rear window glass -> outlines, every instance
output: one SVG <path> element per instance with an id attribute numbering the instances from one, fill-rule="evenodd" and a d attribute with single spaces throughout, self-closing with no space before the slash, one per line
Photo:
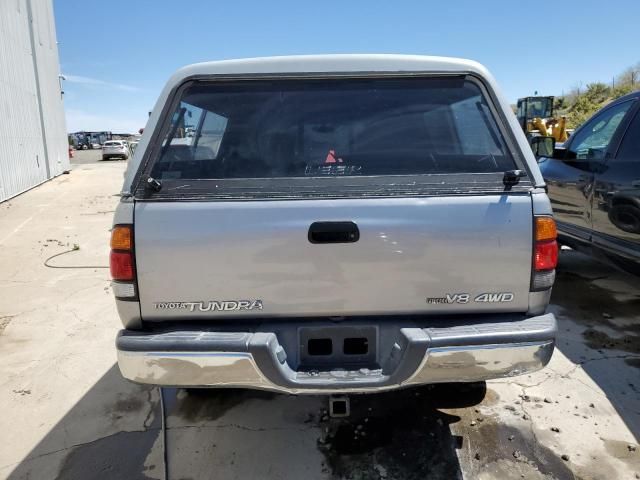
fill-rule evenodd
<path id="1" fill-rule="evenodd" d="M 121 142 L 106 142 L 105 141 L 104 146 L 120 146 L 122 145 Z"/>
<path id="2" fill-rule="evenodd" d="M 171 115 L 159 154 L 150 174 L 157 179 L 258 179 L 367 176 L 409 176 L 444 173 L 494 173 L 516 168 L 483 93 L 476 83 L 462 77 L 442 77 L 438 78 L 266 80 L 235 82 L 196 82 L 184 90 L 176 111 Z"/>

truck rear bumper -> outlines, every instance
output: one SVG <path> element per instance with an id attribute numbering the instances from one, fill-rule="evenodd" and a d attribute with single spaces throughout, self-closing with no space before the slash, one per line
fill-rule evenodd
<path id="1" fill-rule="evenodd" d="M 122 330 L 117 337 L 118 363 L 123 376 L 133 382 L 166 386 L 197 387 L 237 387 L 262 389 L 290 393 L 323 393 L 374 392 L 415 385 L 443 382 L 469 382 L 521 375 L 541 369 L 548 363 L 553 353 L 557 326 L 553 313 L 511 321 L 448 324 L 441 326 L 398 328 L 397 337 L 387 352 L 380 351 L 375 368 L 338 368 L 334 365 L 326 368 L 293 370 L 290 366 L 284 349 L 275 332 L 255 331 L 238 332 L 199 330 L 175 330 L 151 333 Z"/>

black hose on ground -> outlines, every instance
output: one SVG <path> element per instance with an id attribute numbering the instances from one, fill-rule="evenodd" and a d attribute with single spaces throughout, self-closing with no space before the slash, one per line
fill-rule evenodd
<path id="1" fill-rule="evenodd" d="M 74 248 L 53 255 L 47 258 L 44 262 L 44 266 L 49 268 L 62 269 L 106 269 L 110 266 L 101 266 L 79 265 L 71 265 L 67 266 L 51 265 L 48 262 L 53 259 L 60 256 L 79 250 L 79 249 L 74 247 Z"/>

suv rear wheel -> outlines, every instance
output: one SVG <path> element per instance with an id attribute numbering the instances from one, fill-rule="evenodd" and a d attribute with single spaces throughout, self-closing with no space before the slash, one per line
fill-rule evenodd
<path id="1" fill-rule="evenodd" d="M 640 233 L 640 209 L 634 205 L 624 203 L 626 204 L 618 204 L 613 206 L 609 212 L 608 217 L 615 226 L 624 231 L 630 233 Z"/>

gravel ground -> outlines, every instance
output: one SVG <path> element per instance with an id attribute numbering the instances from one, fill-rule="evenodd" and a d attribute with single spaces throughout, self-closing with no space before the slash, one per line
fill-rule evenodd
<path id="1" fill-rule="evenodd" d="M 345 478 L 358 479 L 505 479 L 535 478 L 640 479 L 640 281 L 570 251 L 563 251 L 551 308 L 560 320 L 558 347 L 548 368 L 533 375 L 470 385 L 438 385 L 374 395 L 352 396 L 349 418 L 328 418 L 326 397 L 282 395 L 240 390 L 192 391 L 165 389 L 167 466 L 170 479 L 230 478 L 327 479 Z M 110 291 L 107 264 L 109 226 L 126 162 L 119 161 L 98 162 L 95 151 L 76 152 L 73 171 L 0 205 L 0 371 L 0 430 L 7 432 L 0 448 L 0 477 L 13 479 L 164 478 L 162 421 L 159 390 L 124 382 L 117 369 L 113 340 L 120 325 Z M 42 264 L 50 255 L 68 250 L 72 251 L 51 261 L 49 269 Z"/>

